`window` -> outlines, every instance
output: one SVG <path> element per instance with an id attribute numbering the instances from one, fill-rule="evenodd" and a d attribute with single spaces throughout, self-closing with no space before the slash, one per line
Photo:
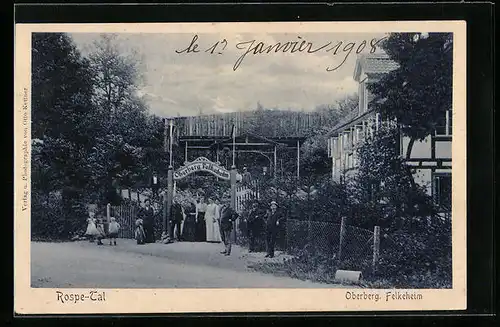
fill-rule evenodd
<path id="1" fill-rule="evenodd" d="M 433 183 L 433 197 L 436 204 L 440 209 L 441 211 L 450 212 L 451 210 L 451 204 L 452 182 L 451 173 L 442 174 L 434 174 Z"/>
<path id="2" fill-rule="evenodd" d="M 445 115 L 438 123 L 436 130 L 435 135 L 444 136 L 451 136 L 452 134 L 452 111 L 450 110 L 446 110 Z"/>
<path id="3" fill-rule="evenodd" d="M 348 150 L 349 143 L 348 138 L 348 134 L 347 132 L 343 134 L 343 150 L 346 151 Z"/>
<path id="4" fill-rule="evenodd" d="M 359 114 L 361 114 L 365 112 L 365 90 L 366 90 L 364 82 L 360 82 L 359 85 Z"/>
<path id="5" fill-rule="evenodd" d="M 367 111 L 368 107 L 369 95 L 368 93 L 366 79 L 362 81 L 361 81 L 358 86 L 359 102 L 359 114 L 362 114 Z"/>
<path id="6" fill-rule="evenodd" d="M 336 174 L 336 161 L 335 157 L 332 161 L 332 179 L 335 180 Z"/>

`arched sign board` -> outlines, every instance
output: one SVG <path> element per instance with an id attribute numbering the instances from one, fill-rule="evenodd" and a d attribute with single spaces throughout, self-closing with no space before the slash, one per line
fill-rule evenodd
<path id="1" fill-rule="evenodd" d="M 195 160 L 191 162 L 185 163 L 185 165 L 176 170 L 173 174 L 174 180 L 179 180 L 191 174 L 198 172 L 207 172 L 212 174 L 221 179 L 226 180 L 230 180 L 230 172 L 226 169 L 218 164 L 211 161 L 204 157 L 200 157 Z"/>

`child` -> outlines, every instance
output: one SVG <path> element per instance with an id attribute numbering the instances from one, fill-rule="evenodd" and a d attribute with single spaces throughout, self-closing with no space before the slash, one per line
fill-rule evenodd
<path id="1" fill-rule="evenodd" d="M 145 242 L 145 234 L 143 226 L 143 220 L 140 218 L 138 218 L 135 223 L 136 227 L 135 234 L 135 238 L 137 242 L 137 244 L 144 244 Z"/>
<path id="2" fill-rule="evenodd" d="M 89 217 L 87 220 L 88 224 L 87 229 L 85 235 L 89 238 L 89 242 L 93 243 L 95 238 L 99 233 L 96 226 L 95 212 L 89 212 Z"/>
<path id="3" fill-rule="evenodd" d="M 97 238 L 97 245 L 103 245 L 102 241 L 106 236 L 104 229 L 104 225 L 103 220 L 105 220 L 101 217 L 97 219 L 97 221 L 96 225 L 98 233 Z"/>
<path id="4" fill-rule="evenodd" d="M 112 239 L 115 246 L 117 245 L 116 240 L 116 239 L 118 236 L 118 232 L 120 228 L 120 225 L 113 216 L 110 218 L 109 231 L 109 244 L 112 245 Z"/>

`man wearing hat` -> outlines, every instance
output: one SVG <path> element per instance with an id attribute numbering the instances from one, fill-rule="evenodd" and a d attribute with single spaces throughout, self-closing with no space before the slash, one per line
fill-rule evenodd
<path id="1" fill-rule="evenodd" d="M 279 226 L 281 222 L 282 218 L 280 213 L 278 210 L 278 206 L 276 201 L 272 201 L 270 204 L 270 210 L 267 211 L 266 216 L 266 241 L 267 253 L 265 257 L 274 258 L 274 249 Z"/>
<path id="2" fill-rule="evenodd" d="M 221 253 L 227 256 L 229 256 L 231 252 L 231 233 L 233 229 L 233 222 L 237 219 L 238 215 L 230 206 L 227 199 L 221 208 L 220 215 L 220 229 L 222 233 L 221 237 L 224 244 L 225 248 Z"/>

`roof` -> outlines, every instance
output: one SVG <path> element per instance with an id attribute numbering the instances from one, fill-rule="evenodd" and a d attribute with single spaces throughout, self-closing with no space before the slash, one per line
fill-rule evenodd
<path id="1" fill-rule="evenodd" d="M 393 60 L 385 53 L 375 53 L 373 54 L 363 54 L 358 56 L 354 72 L 354 79 L 359 83 L 361 72 L 369 76 L 386 74 L 400 67 L 399 64 Z M 360 117 L 370 113 L 371 111 L 369 110 L 360 116 L 358 108 L 356 108 L 349 113 L 338 122 L 333 128 L 330 135 L 338 132 L 345 127 L 349 125 Z"/>
<path id="2" fill-rule="evenodd" d="M 361 73 L 368 75 L 385 74 L 390 72 L 395 69 L 399 68 L 399 64 L 390 58 L 387 54 L 383 53 L 376 53 L 372 54 L 363 54 L 358 56 L 354 73 L 354 79 L 359 82 Z"/>
<path id="3" fill-rule="evenodd" d="M 332 132 L 334 133 L 338 131 L 338 129 L 342 127 L 351 121 L 355 119 L 358 115 L 359 114 L 357 108 L 350 112 L 344 117 L 333 127 Z"/>
<path id="4" fill-rule="evenodd" d="M 298 141 L 301 145 L 305 141 L 306 137 L 266 137 L 250 132 L 245 132 L 235 137 L 236 144 L 243 145 L 247 142 L 249 146 L 256 145 L 255 143 L 267 143 L 268 146 L 289 147 L 295 147 Z M 191 145 L 196 146 L 201 146 L 209 148 L 220 146 L 230 145 L 232 142 L 232 136 L 179 136 L 179 143 L 187 142 Z M 249 142 L 248 140 L 253 140 Z"/>

